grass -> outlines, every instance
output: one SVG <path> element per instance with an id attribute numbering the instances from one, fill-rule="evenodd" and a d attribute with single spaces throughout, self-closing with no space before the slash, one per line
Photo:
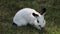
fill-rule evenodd
<path id="1" fill-rule="evenodd" d="M 0 34 L 60 34 L 60 0 L 0 0 Z M 34 9 L 38 11 L 39 11 L 43 8 L 45 8 L 43 7 L 47 8 L 45 19 L 47 23 L 46 24 L 45 29 L 41 31 L 37 30 L 33 27 L 29 26 L 21 27 L 15 27 L 11 24 L 13 23 L 12 19 L 16 12 L 21 9 L 26 7 L 29 7 Z"/>

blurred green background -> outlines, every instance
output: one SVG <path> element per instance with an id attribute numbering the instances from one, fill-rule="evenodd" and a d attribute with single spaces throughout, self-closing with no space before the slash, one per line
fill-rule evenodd
<path id="1" fill-rule="evenodd" d="M 0 34 L 60 34 L 60 0 L 0 0 Z M 35 28 L 30 26 L 20 27 L 15 27 L 12 25 L 13 21 L 12 20 L 14 16 L 17 11 L 23 8 L 27 8 L 26 7 L 32 8 L 36 10 L 36 11 L 40 11 L 41 9 L 45 7 L 47 9 L 45 18 L 46 22 L 47 22 L 44 30 L 43 31 L 39 31 L 35 29 Z"/>

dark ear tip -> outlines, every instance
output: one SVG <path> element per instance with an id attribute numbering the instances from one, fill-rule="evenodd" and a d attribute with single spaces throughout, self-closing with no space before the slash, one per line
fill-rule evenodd
<path id="1" fill-rule="evenodd" d="M 38 17 L 40 15 L 33 13 L 32 14 L 33 16 Z"/>
<path id="2" fill-rule="evenodd" d="M 46 8 L 43 8 L 41 14 L 42 15 L 46 12 Z"/>

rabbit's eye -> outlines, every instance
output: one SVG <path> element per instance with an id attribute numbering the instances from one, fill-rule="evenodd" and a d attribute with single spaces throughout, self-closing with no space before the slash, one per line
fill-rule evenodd
<path id="1" fill-rule="evenodd" d="M 39 23 L 38 19 L 37 22 Z"/>

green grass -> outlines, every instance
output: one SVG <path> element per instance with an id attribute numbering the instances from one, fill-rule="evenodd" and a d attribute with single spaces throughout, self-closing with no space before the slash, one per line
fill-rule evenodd
<path id="1" fill-rule="evenodd" d="M 60 0 L 39 0 L 41 1 L 37 0 L 0 0 L 0 34 L 60 34 Z M 34 9 L 38 11 L 39 11 L 43 8 L 45 8 L 43 7 L 47 8 L 45 19 L 47 23 L 46 24 L 45 29 L 41 31 L 37 30 L 33 27 L 29 26 L 21 27 L 15 27 L 11 24 L 13 23 L 12 19 L 16 12 L 21 9 L 26 7 L 29 7 Z"/>

